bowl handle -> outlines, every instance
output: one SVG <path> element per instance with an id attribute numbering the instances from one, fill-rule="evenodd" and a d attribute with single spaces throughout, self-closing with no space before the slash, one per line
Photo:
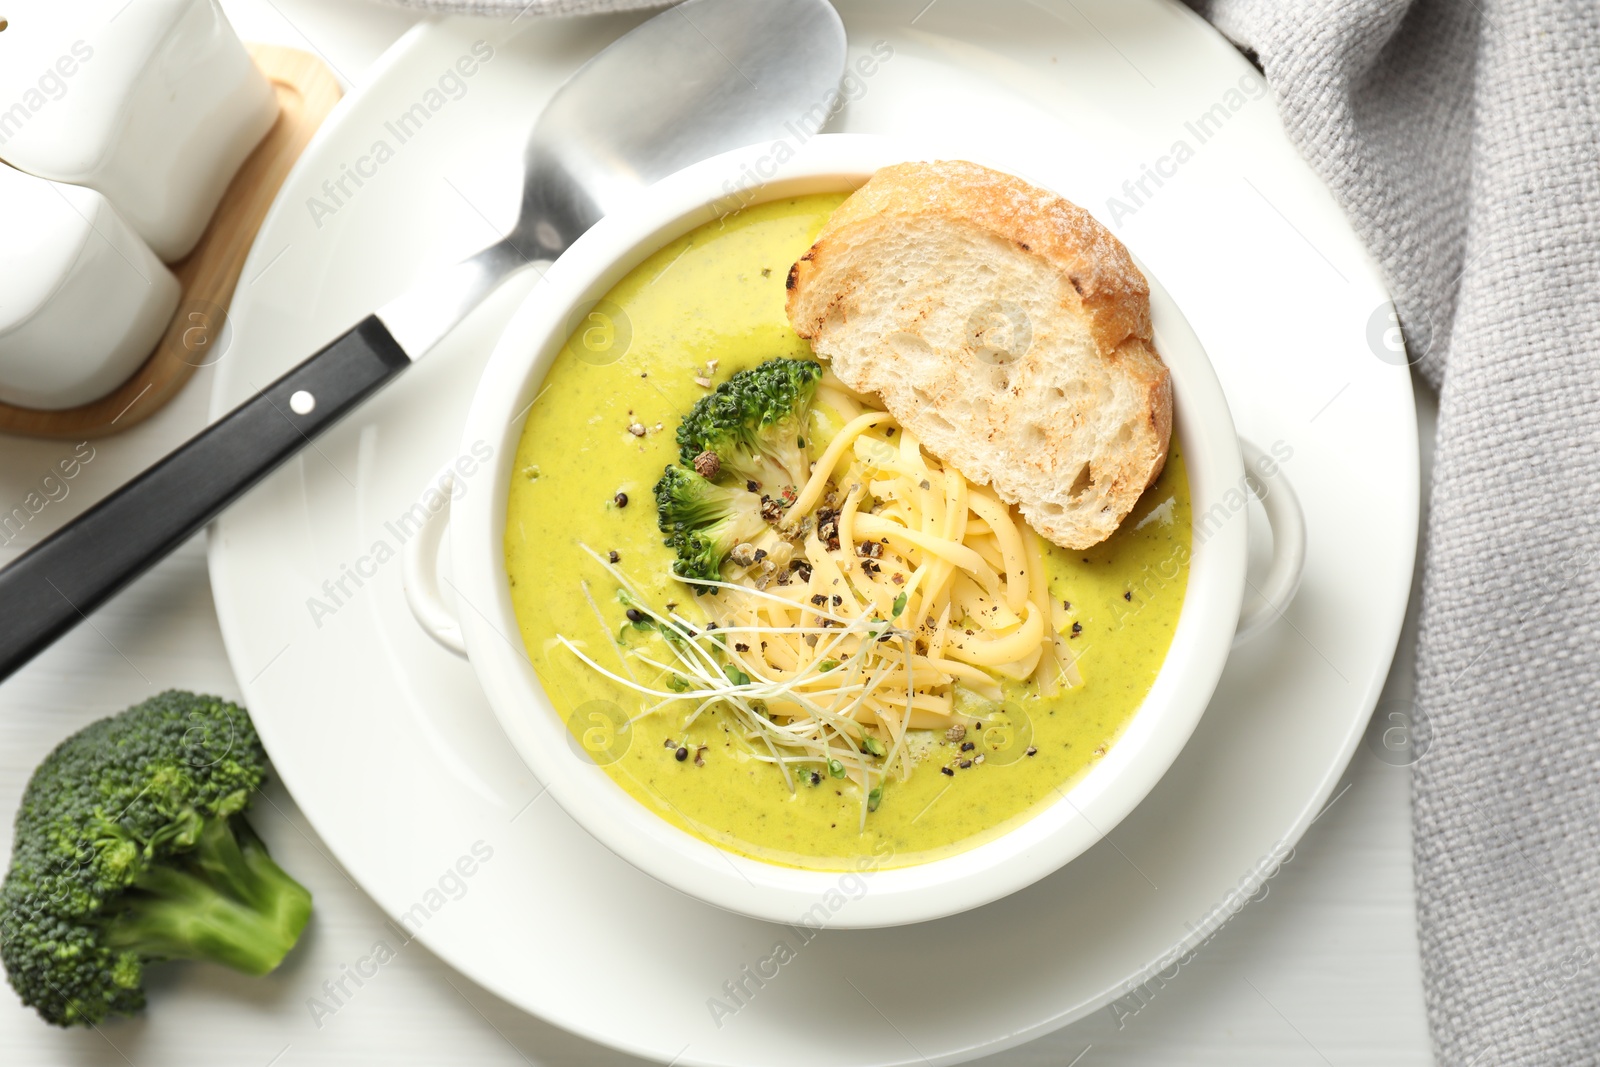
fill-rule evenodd
<path id="1" fill-rule="evenodd" d="M 1241 613 L 1234 640 L 1236 646 L 1254 637 L 1283 615 L 1298 590 L 1305 564 L 1306 534 L 1302 508 L 1289 480 L 1278 463 L 1255 445 L 1241 438 L 1240 443 L 1245 463 L 1247 485 L 1263 506 L 1273 533 L 1272 561 L 1266 578 L 1260 587 L 1251 585 L 1259 597 L 1245 605 Z"/>
<path id="2" fill-rule="evenodd" d="M 405 544 L 403 552 L 403 584 L 406 600 L 414 617 L 424 631 L 445 649 L 466 659 L 467 653 L 459 621 L 444 602 L 439 588 L 438 563 L 439 548 L 444 531 L 448 526 L 454 476 L 448 472 L 436 483 L 445 498 L 445 505 L 427 516 L 419 532 Z"/>

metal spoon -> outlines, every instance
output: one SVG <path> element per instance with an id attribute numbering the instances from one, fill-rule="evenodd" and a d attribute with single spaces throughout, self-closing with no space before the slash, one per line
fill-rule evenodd
<path id="1" fill-rule="evenodd" d="M 522 207 L 517 224 L 504 239 L 461 263 L 430 275 L 0 571 L 0 679 L 6 678 L 133 579 L 176 548 L 239 496 L 426 353 L 506 278 L 534 260 L 554 258 L 630 193 L 702 158 L 778 136 L 782 122 L 807 113 L 838 85 L 845 62 L 845 36 L 839 17 L 826 0 L 687 0 L 636 27 L 586 63 L 560 88 L 542 112 L 527 143 Z"/>

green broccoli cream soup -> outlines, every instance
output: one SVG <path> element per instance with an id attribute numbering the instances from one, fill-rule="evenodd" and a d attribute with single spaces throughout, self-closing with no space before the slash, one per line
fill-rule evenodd
<path id="1" fill-rule="evenodd" d="M 1176 442 L 1160 477 L 1110 540 L 1086 551 L 1068 551 L 1040 541 L 1044 584 L 996 635 L 1044 620 L 1070 685 L 1045 685 L 1037 675 L 949 682 L 940 721 L 906 710 L 899 732 L 880 726 L 834 739 L 842 759 L 795 756 L 770 742 L 794 720 L 784 716 L 781 693 L 735 705 L 715 686 L 761 684 L 734 656 L 774 634 L 708 626 L 740 591 L 690 585 L 676 574 L 729 577 L 719 559 L 773 572 L 773 595 L 813 580 L 824 537 L 846 569 L 857 567 L 882 585 L 857 620 L 823 617 L 840 600 L 822 594 L 793 609 L 819 613 L 781 637 L 802 656 L 855 647 L 880 656 L 903 647 L 906 662 L 927 650 L 905 630 L 913 582 L 889 538 L 861 539 L 896 504 L 870 476 L 817 502 L 808 538 L 779 523 L 796 490 L 679 457 L 678 425 L 733 376 L 779 359 L 814 360 L 808 344 L 789 328 L 784 287 L 788 271 L 845 195 L 812 195 L 757 206 L 702 226 L 654 253 L 579 324 L 531 404 L 512 470 L 504 554 L 525 650 L 559 716 L 568 723 L 572 758 L 599 763 L 619 786 L 662 820 L 731 851 L 771 863 L 846 870 L 866 856 L 876 866 L 916 865 L 990 841 L 1059 798 L 1109 750 L 1142 702 L 1167 655 L 1187 584 L 1191 529 L 1187 476 Z M 654 488 L 670 466 L 681 480 L 761 506 L 732 554 L 712 554 L 709 572 L 676 571 L 687 550 L 665 544 Z M 847 423 L 871 413 L 872 397 L 836 402 L 841 388 L 814 367 L 784 363 L 797 393 L 816 397 L 786 434 L 802 450 L 799 481 L 835 439 L 851 441 Z M 858 694 L 896 669 L 897 650 L 871 678 L 843 650 L 814 668 L 840 679 L 834 700 Z M 882 451 L 889 466 L 905 434 L 881 421 L 854 442 L 856 456 Z M 970 614 L 951 620 L 958 644 L 980 626 Z M 960 476 L 929 475 L 919 485 L 924 497 Z M 841 554 L 834 524 L 854 522 Z M 983 592 L 970 582 L 958 589 L 965 605 Z"/>

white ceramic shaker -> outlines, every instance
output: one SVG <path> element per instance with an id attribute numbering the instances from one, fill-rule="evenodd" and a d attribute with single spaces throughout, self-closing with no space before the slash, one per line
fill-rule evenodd
<path id="1" fill-rule="evenodd" d="M 192 250 L 238 167 L 275 122 L 278 110 L 274 91 L 253 63 L 215 0 L 6 0 L 2 12 L 8 25 L 0 34 L 0 159 L 27 173 L 99 190 L 163 261 L 174 262 Z"/>
<path id="2" fill-rule="evenodd" d="M 0 400 L 25 407 L 54 410 L 76 406 L 103 396 L 128 378 L 147 358 L 163 334 L 181 295 L 178 282 L 100 192 L 32 177 L 0 164 L 0 359 Z"/>

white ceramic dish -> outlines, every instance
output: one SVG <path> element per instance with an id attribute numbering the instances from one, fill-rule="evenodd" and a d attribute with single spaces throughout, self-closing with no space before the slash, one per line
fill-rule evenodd
<path id="1" fill-rule="evenodd" d="M 632 268 L 667 243 L 729 211 L 727 184 L 758 147 L 740 149 L 687 168 L 650 188 L 587 232 L 547 273 L 544 286 L 526 298 L 491 356 L 466 420 L 459 455 L 476 455 L 486 442 L 493 454 L 479 475 L 493 488 L 463 494 L 428 520 L 452 525 L 453 588 L 465 650 L 504 730 L 534 773 L 572 818 L 618 855 L 675 889 L 735 912 L 775 922 L 800 922 L 838 884 L 839 872 L 777 866 L 725 851 L 662 820 L 632 798 L 571 740 L 521 645 L 504 563 L 507 491 L 524 422 L 575 322 Z M 1162 670 L 1125 732 L 1087 775 L 1021 826 L 990 842 L 948 858 L 864 874 L 869 890 L 828 924 L 839 929 L 917 923 L 967 910 L 1029 885 L 1082 853 L 1123 820 L 1164 774 L 1200 720 L 1230 649 L 1245 590 L 1248 512 L 1222 503 L 1225 492 L 1246 486 L 1237 436 L 1224 395 L 1202 347 L 1159 280 L 1150 278 L 1152 317 L 1174 385 L 1177 433 L 1183 445 L 1195 521 L 1194 546 L 1182 613 Z M 881 166 L 933 156 L 890 138 L 823 134 L 810 139 L 765 182 L 740 195 L 747 207 L 792 196 L 855 189 Z M 1273 600 L 1254 604 L 1245 629 L 1282 614 L 1299 580 L 1305 536 L 1286 476 L 1273 464 L 1273 513 L 1289 526 L 1274 530 Z M 449 648 L 459 648 L 434 572 L 437 533 L 413 538 L 406 546 L 406 592 L 420 623 Z"/>
<path id="2" fill-rule="evenodd" d="M 938 0 L 838 0 L 855 59 L 883 40 L 895 52 L 835 121 L 841 131 L 960 138 L 1030 158 L 1016 167 L 1097 210 L 1181 304 L 1210 357 L 1241 433 L 1256 442 L 1287 445 L 1308 528 L 1305 580 L 1284 621 L 1233 653 L 1195 734 L 1150 796 L 1103 841 L 1040 883 L 961 917 L 906 927 L 816 934 L 774 982 L 718 1027 L 706 1003 L 795 932 L 687 899 L 615 857 L 551 802 L 501 730 L 468 665 L 423 635 L 405 605 L 398 557 L 377 566 L 374 548 L 431 477 L 453 459 L 478 378 L 511 313 L 539 279 L 530 271 L 467 321 L 438 351 L 227 512 L 213 528 L 208 558 L 219 618 L 235 673 L 280 776 L 339 865 L 397 922 L 479 838 L 495 849 L 466 898 L 427 918 L 419 941 L 488 992 L 573 1034 L 664 1063 L 803 1066 L 821 1054 L 802 1028 L 825 1017 L 832 1062 L 864 1066 L 961 1062 L 1034 1039 L 1103 1007 L 1217 932 L 1333 796 L 1389 670 L 1414 562 L 1418 494 L 1416 432 L 1408 370 L 1374 356 L 1366 330 L 1389 306 L 1375 269 L 1337 206 L 1292 148 L 1259 89 L 1133 216 L 1112 219 L 1105 202 L 1188 133 L 1184 123 L 1257 77 L 1235 50 L 1180 4 L 1163 0 Z M 234 342 L 215 367 L 213 411 L 220 414 L 401 290 L 422 270 L 476 251 L 514 218 L 523 143 L 537 109 L 566 75 L 635 20 L 523 20 L 513 26 L 465 18 L 424 26 L 400 44 L 323 127 L 264 225 L 233 306 Z M 482 37 L 497 55 L 430 126 L 320 228 L 306 203 Z M 608 1054 L 530 1019 L 517 1039 L 562 1061 L 605 1060 Z M 355 567 L 366 573 L 332 616 L 313 617 L 307 603 Z M 1039 1055 L 1065 1063 L 1100 1038 L 1064 1036 Z M 1314 1038 L 1338 1060 L 1338 1035 Z"/>

